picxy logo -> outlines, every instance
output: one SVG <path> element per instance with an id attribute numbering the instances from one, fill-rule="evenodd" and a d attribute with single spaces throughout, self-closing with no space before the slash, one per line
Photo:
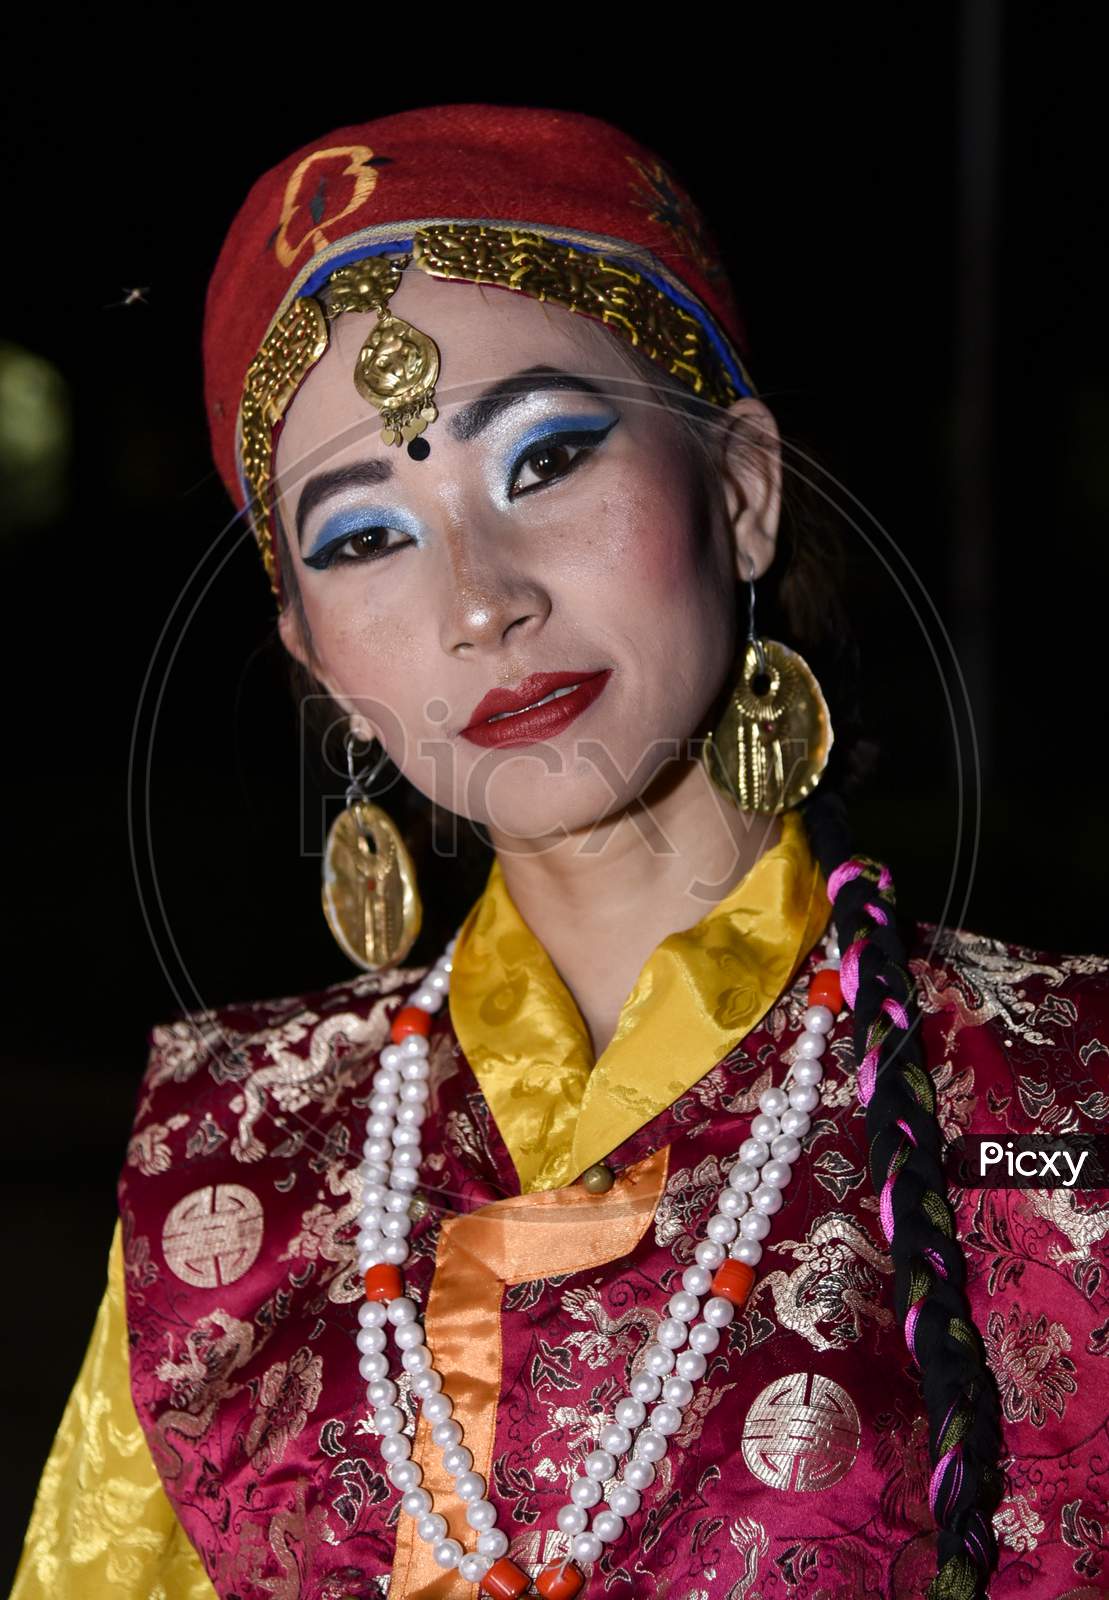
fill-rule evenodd
<path id="1" fill-rule="evenodd" d="M 992 1137 L 981 1135 L 966 1135 L 949 1144 L 945 1157 L 945 1172 L 950 1183 L 967 1188 L 1073 1188 L 1086 1190 L 1109 1186 L 1109 1137 L 1078 1135 Z"/>
<path id="2" fill-rule="evenodd" d="M 1063 1186 L 1073 1187 L 1090 1155 L 1089 1150 L 1084 1150 L 1076 1156 L 1067 1150 L 1031 1150 L 1014 1148 L 1014 1141 L 1006 1140 L 1004 1146 L 998 1141 L 984 1139 L 979 1149 L 980 1173 L 984 1178 L 991 1168 L 1002 1162 L 1009 1176 L 1045 1180 L 1050 1176 L 1062 1182 Z M 1060 1171 L 1060 1163 L 1069 1164 L 1069 1176 L 1063 1176 Z"/>

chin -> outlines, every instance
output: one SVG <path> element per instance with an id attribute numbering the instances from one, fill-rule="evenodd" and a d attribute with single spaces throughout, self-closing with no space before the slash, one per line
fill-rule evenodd
<path id="1" fill-rule="evenodd" d="M 636 797 L 622 792 L 614 796 L 612 788 L 591 766 L 587 774 L 559 777 L 541 774 L 529 781 L 500 784 L 494 778 L 488 785 L 482 804 L 467 808 L 472 820 L 479 822 L 507 838 L 553 845 L 571 835 L 583 834 L 623 810 Z"/>

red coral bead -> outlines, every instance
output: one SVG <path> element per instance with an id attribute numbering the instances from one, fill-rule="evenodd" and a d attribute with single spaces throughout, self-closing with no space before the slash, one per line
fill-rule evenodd
<path id="1" fill-rule="evenodd" d="M 809 984 L 808 997 L 809 1005 L 825 1005 L 836 1017 L 843 1010 L 843 998 L 839 972 L 834 969 L 823 969 L 815 973 Z"/>
<path id="2" fill-rule="evenodd" d="M 513 1562 L 507 1557 L 502 1557 L 489 1570 L 481 1581 L 480 1588 L 495 1600 L 516 1600 L 525 1593 L 529 1585 L 529 1577 Z"/>
<path id="3" fill-rule="evenodd" d="M 585 1580 L 584 1575 L 573 1562 L 568 1561 L 547 1567 L 538 1576 L 535 1581 L 536 1592 L 547 1600 L 572 1600 L 582 1588 Z"/>
<path id="4" fill-rule="evenodd" d="M 366 1270 L 364 1281 L 366 1298 L 371 1301 L 388 1301 L 400 1297 L 404 1291 L 403 1277 L 398 1267 L 387 1263 L 381 1263 Z"/>
<path id="5" fill-rule="evenodd" d="M 738 1308 L 742 1308 L 748 1299 L 755 1280 L 755 1274 L 752 1268 L 746 1264 L 729 1257 L 722 1264 L 712 1280 L 711 1293 L 715 1296 L 725 1298 Z"/>
<path id="6" fill-rule="evenodd" d="M 397 1013 L 392 1022 L 391 1029 L 392 1043 L 400 1043 L 408 1034 L 418 1034 L 426 1037 L 430 1033 L 431 1021 L 430 1014 L 424 1009 L 414 1006 L 405 1006 Z"/>

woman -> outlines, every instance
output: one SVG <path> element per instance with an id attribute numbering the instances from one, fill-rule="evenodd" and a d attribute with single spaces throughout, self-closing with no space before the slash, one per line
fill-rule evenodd
<path id="1" fill-rule="evenodd" d="M 899 932 L 889 871 L 851 850 L 835 782 L 834 718 L 798 649 L 823 593 L 775 561 L 784 489 L 776 429 L 743 367 L 737 310 L 700 217 L 654 154 L 596 118 L 523 108 L 446 106 L 403 113 L 316 139 L 258 180 L 232 227 L 209 287 L 205 334 L 207 397 L 216 460 L 233 497 L 250 510 L 290 657 L 343 723 L 352 768 L 347 807 L 329 836 L 322 902 L 331 928 L 362 974 L 314 994 L 205 1012 L 155 1028 L 119 1195 L 107 1296 L 37 1499 L 14 1594 L 300 1597 L 933 1595 L 1102 1594 L 1106 1206 L 1075 1187 L 991 1188 L 974 1172 L 946 1198 L 945 1138 L 1096 1132 L 1106 1112 L 1106 961 L 1044 954 L 920 923 Z M 406 967 L 426 897 L 447 900 L 451 861 L 418 883 L 403 837 L 366 791 L 384 757 L 437 809 L 484 826 L 495 850 L 483 891 L 437 960 Z M 784 643 L 761 621 L 776 564 Z"/>

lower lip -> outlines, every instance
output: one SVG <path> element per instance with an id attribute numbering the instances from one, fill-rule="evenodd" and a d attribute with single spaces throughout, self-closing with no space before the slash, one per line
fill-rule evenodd
<path id="1" fill-rule="evenodd" d="M 481 747 L 498 747 L 528 744 L 554 737 L 585 711 L 602 693 L 611 675 L 609 669 L 584 681 L 570 693 L 525 712 L 516 713 L 498 720 L 478 723 L 462 731 L 461 737 Z"/>

